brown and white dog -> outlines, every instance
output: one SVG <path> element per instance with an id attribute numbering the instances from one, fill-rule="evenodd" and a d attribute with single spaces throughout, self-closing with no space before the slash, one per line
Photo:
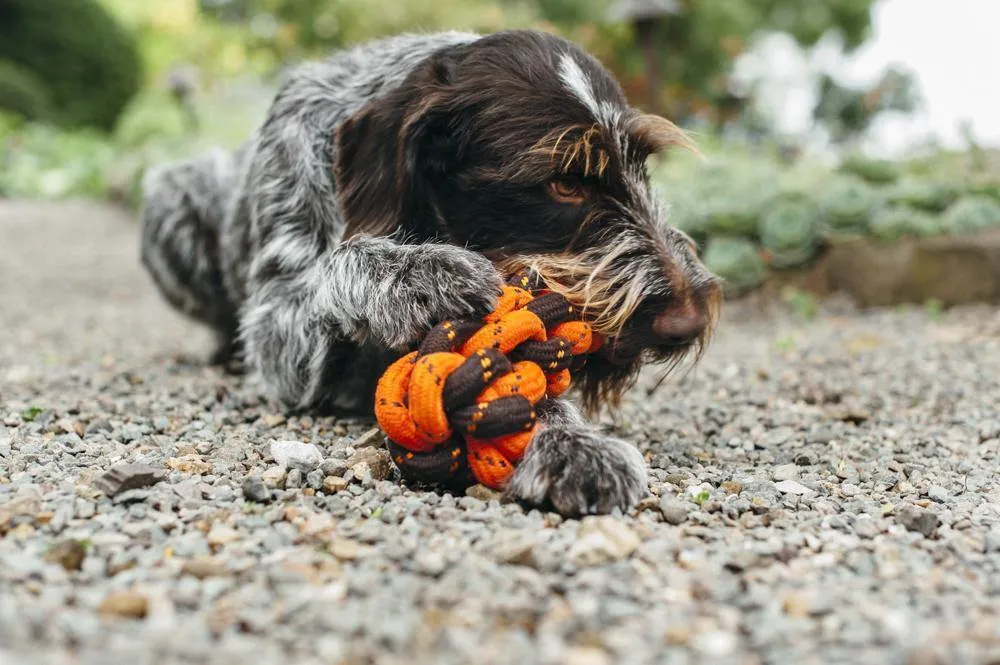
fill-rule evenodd
<path id="1" fill-rule="evenodd" d="M 177 308 L 219 331 L 220 359 L 238 352 L 278 398 L 295 408 L 370 411 L 374 384 L 384 366 L 441 320 L 482 315 L 494 305 L 504 272 L 530 267 L 582 309 L 608 341 L 578 380 L 585 407 L 616 403 L 645 362 L 673 363 L 704 346 L 720 296 L 717 282 L 699 262 L 691 239 L 667 223 L 665 207 L 650 190 L 647 159 L 687 140 L 668 120 L 631 109 L 613 75 L 577 46 L 555 36 L 531 31 L 513 31 L 484 36 L 462 33 L 403 36 L 369 43 L 293 70 L 255 136 L 236 153 L 217 151 L 186 163 L 154 169 L 145 180 L 142 259 L 163 293 Z M 646 492 L 646 469 L 637 449 L 587 424 L 570 401 L 559 399 L 539 414 L 542 427 L 506 490 L 514 498 L 574 515 L 627 509 Z"/>

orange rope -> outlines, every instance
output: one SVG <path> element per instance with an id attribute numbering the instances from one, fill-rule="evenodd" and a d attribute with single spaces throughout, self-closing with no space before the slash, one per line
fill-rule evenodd
<path id="1" fill-rule="evenodd" d="M 535 407 L 543 400 L 564 393 L 571 384 L 570 361 L 598 349 L 602 341 L 588 323 L 574 318 L 575 310 L 561 295 L 529 292 L 530 276 L 520 273 L 505 287 L 497 305 L 478 328 L 469 322 L 449 321 L 438 325 L 428 335 L 419 351 L 411 352 L 390 365 L 376 385 L 375 416 L 388 438 L 393 459 L 405 477 L 432 482 L 454 481 L 465 467 L 478 482 L 493 488 L 503 488 L 537 432 Z"/>

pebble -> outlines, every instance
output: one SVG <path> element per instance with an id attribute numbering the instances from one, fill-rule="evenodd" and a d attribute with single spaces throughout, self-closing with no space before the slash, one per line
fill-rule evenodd
<path id="1" fill-rule="evenodd" d="M 245 478 L 241 484 L 241 490 L 245 500 L 261 503 L 268 503 L 272 498 L 272 491 L 268 487 L 262 477 L 258 475 L 252 475 Z"/>
<path id="2" fill-rule="evenodd" d="M 142 619 L 146 617 L 149 607 L 148 599 L 140 593 L 129 591 L 117 591 L 112 593 L 105 597 L 97 609 L 100 614 L 135 619 Z"/>
<path id="3" fill-rule="evenodd" d="M 165 470 L 141 463 L 134 463 L 130 464 L 116 464 L 94 481 L 94 487 L 111 497 L 121 492 L 150 486 L 162 481 L 166 474 Z"/>
<path id="4" fill-rule="evenodd" d="M 689 508 L 687 503 L 679 500 L 673 497 L 668 496 L 662 498 L 659 503 L 659 509 L 664 519 L 668 524 L 675 525 L 683 524 L 688 518 Z"/>
<path id="5" fill-rule="evenodd" d="M 65 570 L 70 571 L 80 570 L 86 555 L 86 549 L 84 544 L 80 541 L 72 539 L 68 539 L 59 542 L 52 546 L 45 555 L 45 560 L 60 564 Z"/>
<path id="6" fill-rule="evenodd" d="M 189 575 L 198 579 L 205 579 L 211 577 L 219 577 L 228 575 L 228 571 L 224 565 L 215 560 L 208 558 L 201 557 L 185 561 L 180 570 L 181 575 Z"/>
<path id="7" fill-rule="evenodd" d="M 912 506 L 903 506 L 895 511 L 895 520 L 911 531 L 918 532 L 929 538 L 935 531 L 940 523 L 939 517 L 932 511 Z"/>
<path id="8" fill-rule="evenodd" d="M 575 566 L 586 567 L 604 564 L 630 556 L 639 546 L 641 541 L 638 535 L 630 528 L 617 519 L 610 517 L 588 517 L 583 520 L 578 539 L 569 547 L 568 558 Z"/>
<path id="9" fill-rule="evenodd" d="M 776 483 L 775 486 L 778 491 L 784 494 L 792 494 L 802 496 L 806 496 L 815 494 L 815 491 L 794 480 L 783 480 Z"/>
<path id="10" fill-rule="evenodd" d="M 281 467 L 269 467 L 261 474 L 261 478 L 265 485 L 267 487 L 271 489 L 283 489 L 287 474 L 285 468 Z"/>
<path id="11" fill-rule="evenodd" d="M 323 461 L 323 454 L 317 446 L 297 441 L 286 440 L 273 443 L 270 447 L 270 454 L 278 465 L 289 470 L 297 470 L 301 473 L 308 473 L 319 466 Z"/>
<path id="12" fill-rule="evenodd" d="M 336 493 L 345 490 L 349 485 L 348 481 L 341 477 L 337 476 L 328 476 L 323 479 L 322 490 L 328 493 Z"/>

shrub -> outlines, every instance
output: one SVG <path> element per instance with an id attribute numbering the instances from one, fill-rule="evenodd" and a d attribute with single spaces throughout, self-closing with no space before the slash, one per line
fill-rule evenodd
<path id="1" fill-rule="evenodd" d="M 902 181 L 890 188 L 887 193 L 887 198 L 890 203 L 898 204 L 929 212 L 938 213 L 943 212 L 956 200 L 960 193 L 957 187 L 949 183 L 943 182 L 935 182 L 911 179 Z"/>
<path id="2" fill-rule="evenodd" d="M 846 158 L 841 164 L 840 169 L 843 173 L 856 176 L 872 184 L 891 184 L 900 178 L 900 168 L 892 161 L 868 159 L 857 155 Z"/>
<path id="3" fill-rule="evenodd" d="M 0 109 L 16 113 L 28 120 L 48 120 L 51 116 L 51 104 L 48 91 L 44 83 L 31 71 L 15 63 L 0 60 Z"/>
<path id="4" fill-rule="evenodd" d="M 789 200 L 776 203 L 761 219 L 759 231 L 762 247 L 769 252 L 771 265 L 777 268 L 788 268 L 801 266 L 807 263 L 814 255 L 818 246 L 818 226 L 817 214 L 813 206 L 802 200 Z"/>
<path id="5" fill-rule="evenodd" d="M 141 63 L 136 41 L 94 0 L 4 0 L 0 5 L 0 59 L 11 61 L 30 71 L 47 84 L 52 106 L 60 123 L 69 126 L 93 126 L 110 130 L 121 111 L 141 85 Z"/>
<path id="6" fill-rule="evenodd" d="M 1000 226 L 1000 203 L 988 197 L 981 195 L 967 195 L 955 202 L 943 215 L 942 224 L 944 232 L 954 235 L 977 232 L 986 229 Z"/>
<path id="7" fill-rule="evenodd" d="M 872 187 L 856 177 L 843 176 L 834 179 L 826 191 L 821 195 L 820 206 L 824 220 L 832 231 L 863 233 L 867 230 L 870 216 L 880 201 Z"/>
<path id="8" fill-rule="evenodd" d="M 709 270 L 724 280 L 724 290 L 729 295 L 739 295 L 762 284 L 767 275 L 767 268 L 755 244 L 747 239 L 722 236 L 717 236 L 710 239 L 702 258 L 704 263 Z"/>
<path id="9" fill-rule="evenodd" d="M 921 210 L 914 209 L 901 205 L 893 205 L 877 212 L 873 217 L 870 224 L 870 229 L 873 235 L 880 240 L 891 241 L 907 236 L 923 237 L 941 234 L 941 223 L 938 217 Z"/>

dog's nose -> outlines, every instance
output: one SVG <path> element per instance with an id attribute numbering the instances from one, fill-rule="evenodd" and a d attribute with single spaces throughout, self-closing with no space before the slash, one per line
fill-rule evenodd
<path id="1" fill-rule="evenodd" d="M 669 307 L 657 315 L 652 323 L 653 332 L 660 342 L 665 345 L 684 345 L 695 341 L 705 330 L 708 323 L 705 315 L 692 302 Z"/>

